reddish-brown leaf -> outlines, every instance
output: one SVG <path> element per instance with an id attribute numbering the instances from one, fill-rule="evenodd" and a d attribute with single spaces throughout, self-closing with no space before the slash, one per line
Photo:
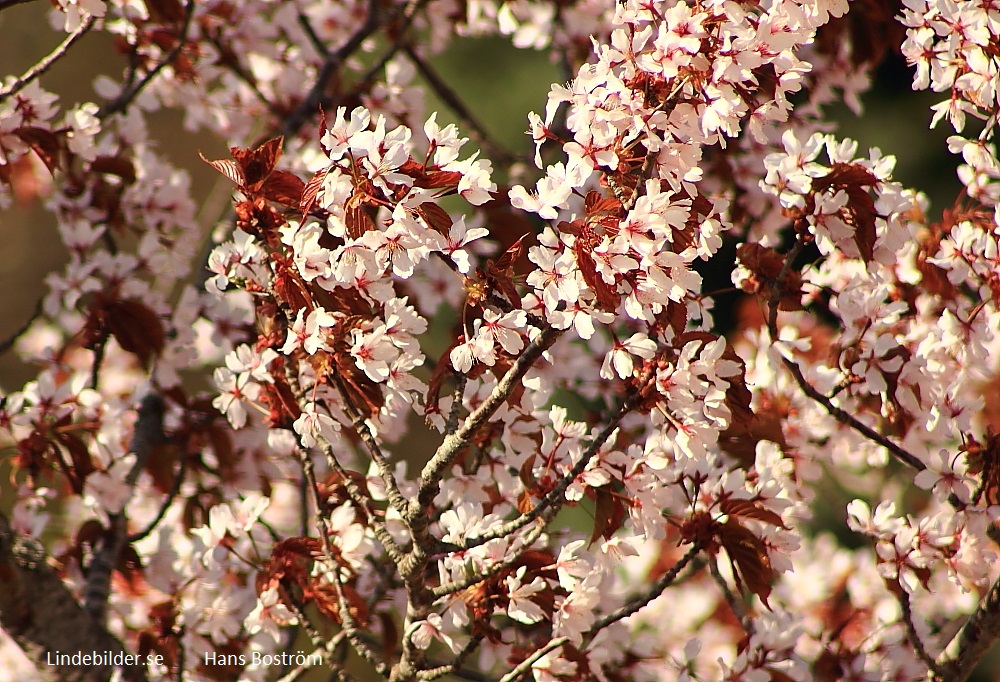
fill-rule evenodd
<path id="1" fill-rule="evenodd" d="M 124 301 L 114 300 L 108 302 L 105 312 L 105 322 L 108 332 L 114 336 L 123 349 L 138 356 L 145 365 L 150 359 L 161 352 L 164 346 L 165 338 L 163 326 L 159 316 L 145 304 L 135 299 L 129 299 Z"/>
<path id="2" fill-rule="evenodd" d="M 518 495 L 516 502 L 517 509 L 522 514 L 527 514 L 534 508 L 534 504 L 532 496 L 527 490 L 523 490 Z"/>
<path id="3" fill-rule="evenodd" d="M 397 171 L 414 179 L 415 186 L 425 189 L 443 188 L 451 191 L 445 191 L 441 195 L 451 194 L 456 189 L 462 178 L 462 173 L 454 171 L 444 171 L 438 170 L 434 167 L 427 168 L 412 159 L 408 159 Z"/>
<path id="4" fill-rule="evenodd" d="M 867 189 L 878 185 L 878 179 L 870 170 L 860 165 L 839 162 L 832 164 L 830 173 L 812 181 L 813 191 L 842 190 L 847 194 L 849 200 L 845 209 L 849 214 L 848 222 L 855 230 L 854 240 L 862 258 L 867 262 L 872 261 L 876 234 L 876 226 L 875 222 L 877 214 L 873 197 L 869 193 Z"/>
<path id="5" fill-rule="evenodd" d="M 574 246 L 574 251 L 582 274 L 586 283 L 596 295 L 597 301 L 601 308 L 610 311 L 616 310 L 620 301 L 620 297 L 611 286 L 606 283 L 601 276 L 591 255 L 583 240 L 577 240 Z"/>
<path id="6" fill-rule="evenodd" d="M 509 270 L 499 268 L 491 261 L 486 264 L 486 277 L 488 282 L 494 287 L 500 290 L 510 303 L 515 306 L 519 305 L 520 301 L 520 297 L 515 286 Z"/>
<path id="7" fill-rule="evenodd" d="M 329 172 L 329 167 L 316 172 L 305 185 L 300 198 L 299 209 L 304 217 L 308 215 L 316 204 L 318 192 L 322 187 Z"/>
<path id="8" fill-rule="evenodd" d="M 522 465 L 519 470 L 519 477 L 527 491 L 534 491 L 538 489 L 538 482 L 533 473 L 533 469 L 536 458 L 536 455 L 532 454 Z"/>
<path id="9" fill-rule="evenodd" d="M 616 213 L 620 211 L 622 207 L 621 203 L 617 198 L 605 196 L 599 192 L 592 190 L 587 194 L 585 201 L 585 208 L 586 214 L 590 217 L 597 217 L 601 215 Z"/>
<path id="10" fill-rule="evenodd" d="M 730 498 L 726 498 L 720 502 L 720 510 L 726 515 L 752 519 L 757 520 L 778 527 L 787 529 L 782 520 L 780 514 L 764 508 L 760 502 L 750 500 Z"/>
<path id="11" fill-rule="evenodd" d="M 523 250 L 524 239 L 529 235 L 525 234 L 518 238 L 514 243 L 510 245 L 496 262 L 495 265 L 498 270 L 509 271 L 515 261 L 520 257 Z"/>
<path id="12" fill-rule="evenodd" d="M 615 494 L 608 485 L 593 489 L 596 496 L 594 518 L 594 527 L 589 544 L 593 544 L 598 538 L 603 537 L 607 540 L 611 538 L 616 531 L 621 528 L 627 516 L 625 506 L 620 496 Z"/>
<path id="13" fill-rule="evenodd" d="M 84 481 L 95 469 L 90 452 L 79 436 L 70 431 L 56 431 L 56 438 L 69 454 L 72 462 L 72 471 L 71 482 L 77 494 L 82 494 Z"/>
<path id="14" fill-rule="evenodd" d="M 725 549 L 733 566 L 735 578 L 741 590 L 744 586 L 751 592 L 757 595 L 769 609 L 768 600 L 774 579 L 774 573 L 763 541 L 748 529 L 741 525 L 735 517 L 730 517 L 728 521 L 720 527 L 718 538 L 720 543 Z"/>
<path id="15" fill-rule="evenodd" d="M 131 160 L 122 154 L 117 156 L 99 156 L 91 163 L 90 167 L 93 171 L 117 176 L 127 185 L 133 183 L 136 178 L 136 174 L 134 166 Z"/>
<path id="16" fill-rule="evenodd" d="M 349 200 L 346 207 L 345 221 L 348 235 L 352 238 L 357 239 L 369 231 L 375 229 L 375 225 L 365 209 L 365 202 L 367 198 L 365 194 L 355 192 Z"/>
<path id="17" fill-rule="evenodd" d="M 324 108 L 320 105 L 319 110 L 319 122 L 317 139 L 322 149 L 328 154 L 330 150 L 323 142 L 323 139 L 328 131 L 328 126 L 327 119 Z"/>
<path id="18" fill-rule="evenodd" d="M 253 193 L 258 192 L 265 181 L 274 170 L 282 152 L 283 136 L 278 136 L 265 142 L 253 150 L 234 147 L 231 150 L 233 157 L 239 165 L 246 183 L 246 188 Z"/>
<path id="19" fill-rule="evenodd" d="M 226 159 L 211 161 L 199 152 L 200 158 L 212 167 L 232 181 L 238 188 L 243 189 L 246 183 L 245 177 L 238 163 L 232 160 Z"/>
<path id="20" fill-rule="evenodd" d="M 446 211 L 436 204 L 432 202 L 424 202 L 417 207 L 417 212 L 431 228 L 447 237 L 453 224 L 452 219 Z"/>
<path id="21" fill-rule="evenodd" d="M 182 3 L 178 0 L 151 0 L 145 4 L 148 8 L 150 21 L 157 23 L 170 24 L 176 24 L 183 21 L 185 13 Z"/>
<path id="22" fill-rule="evenodd" d="M 51 173 L 59 168 L 59 153 L 61 146 L 59 138 L 50 130 L 43 128 L 31 126 L 22 126 L 13 131 L 19 138 L 30 146 Z"/>
<path id="23" fill-rule="evenodd" d="M 749 293 L 758 293 L 765 303 L 770 301 L 777 285 L 779 294 L 778 303 L 779 310 L 801 310 L 802 288 L 802 281 L 800 273 L 791 268 L 784 269 L 784 256 L 772 248 L 763 246 L 759 243 L 750 242 L 741 244 L 737 248 L 737 260 L 751 272 L 753 276 L 744 283 L 744 289 Z"/>
<path id="24" fill-rule="evenodd" d="M 305 186 L 302 180 L 293 174 L 283 171 L 273 171 L 264 182 L 261 191 L 266 199 L 294 208 L 299 208 L 301 204 Z"/>

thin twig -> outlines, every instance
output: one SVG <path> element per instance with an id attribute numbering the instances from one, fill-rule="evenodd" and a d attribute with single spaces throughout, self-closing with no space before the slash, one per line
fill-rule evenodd
<path id="1" fill-rule="evenodd" d="M 897 599 L 900 605 L 902 618 L 905 627 L 907 638 L 920 660 L 927 666 L 930 673 L 936 674 L 937 670 L 937 665 L 933 657 L 929 655 L 915 627 L 909 593 L 900 584 Z"/>
<path id="2" fill-rule="evenodd" d="M 139 93 L 167 66 L 172 64 L 186 44 L 188 31 L 190 27 L 195 7 L 195 0 L 186 0 L 184 18 L 177 37 L 177 43 L 155 67 L 146 73 L 141 80 L 130 87 L 126 88 L 112 101 L 104 104 L 97 113 L 97 118 L 102 119 L 125 110 Z"/>
<path id="3" fill-rule="evenodd" d="M 366 19 L 361 25 L 341 47 L 335 51 L 327 54 L 317 74 L 312 87 L 295 110 L 287 116 L 280 131 L 285 137 L 292 137 L 309 118 L 315 115 L 324 101 L 324 92 L 332 76 L 347 57 L 360 47 L 361 43 L 380 27 L 379 6 L 378 0 L 369 0 Z"/>
<path id="4" fill-rule="evenodd" d="M 338 611 L 343 631 L 357 653 L 367 660 L 379 675 L 386 676 L 389 671 L 388 665 L 378 657 L 358 635 L 360 630 L 348 603 L 342 587 L 339 565 L 336 561 L 331 539 L 331 531 L 325 514 L 313 463 L 307 449 L 299 447 L 300 463 L 309 485 L 313 500 L 315 519 L 320 535 L 325 557 L 331 564 L 333 578 L 332 582 L 338 601 Z"/>
<path id="5" fill-rule="evenodd" d="M 292 597 L 286 605 L 295 616 L 297 621 L 305 631 L 315 649 L 315 653 L 319 653 L 328 667 L 334 672 L 343 672 L 332 656 L 333 651 L 340 642 L 346 638 L 346 634 L 343 630 L 329 639 L 324 637 L 308 618 L 301 605 Z M 311 667 L 312 656 L 306 656 L 306 662 L 291 671 L 300 675 Z M 291 673 L 285 676 L 289 677 Z"/>
<path id="6" fill-rule="evenodd" d="M 153 520 L 142 530 L 128 536 L 127 542 L 132 543 L 140 541 L 149 535 L 162 521 L 179 492 L 185 478 L 186 464 L 182 458 L 181 463 L 173 484 L 171 488 Z"/>
<path id="7" fill-rule="evenodd" d="M 97 18 L 92 15 L 86 18 L 77 29 L 70 34 L 48 55 L 29 68 L 22 76 L 16 79 L 8 86 L 0 91 L 0 102 L 18 92 L 49 69 L 55 63 L 65 55 L 71 47 L 93 27 L 96 22 Z"/>
<path id="8" fill-rule="evenodd" d="M 306 34 L 311 44 L 319 56 L 326 58 L 330 51 L 316 33 L 314 28 L 305 14 L 300 9 L 297 13 L 297 22 Z"/>
<path id="9" fill-rule="evenodd" d="M 404 554 L 394 540 L 383 522 L 378 519 L 370 503 L 369 497 L 363 493 L 357 484 L 338 460 L 331 444 L 319 436 L 318 441 L 330 469 L 340 475 L 341 481 L 353 504 L 363 510 L 367 518 L 367 522 L 376 538 L 381 543 L 387 554 L 398 567 L 401 562 Z M 305 392 L 289 364 L 285 362 L 283 375 L 291 388 L 296 401 L 301 410 L 305 407 Z M 303 451 L 308 452 L 302 443 L 301 438 L 297 437 L 298 445 Z"/>
<path id="10" fill-rule="evenodd" d="M 500 682 L 514 682 L 527 673 L 534 663 L 550 651 L 560 647 L 569 641 L 569 637 L 559 637 L 549 642 L 537 650 L 524 660 L 508 673 L 501 678 Z"/>
<path id="11" fill-rule="evenodd" d="M 739 601 L 720 572 L 716 561 L 713 559 L 708 562 L 709 572 L 715 582 L 719 588 L 726 602 L 734 616 L 736 617 L 744 631 L 749 635 L 754 634 L 754 627 L 752 622 L 748 616 L 745 608 Z"/>
<path id="12" fill-rule="evenodd" d="M 525 161 L 529 159 L 520 159 L 497 143 L 478 119 L 449 84 L 437 72 L 429 62 L 419 55 L 411 44 L 405 42 L 402 47 L 405 53 L 417 68 L 420 73 L 441 100 L 445 104 L 455 113 L 473 138 L 489 155 L 506 167 L 517 161 Z"/>
<path id="13" fill-rule="evenodd" d="M 485 637 L 483 633 L 476 633 L 456 655 L 451 663 L 420 671 L 417 675 L 417 680 L 424 680 L 428 681 L 437 679 L 446 675 L 452 674 L 461 667 L 468 658 L 476 649 Z"/>
<path id="14" fill-rule="evenodd" d="M 439 491 L 441 477 L 446 468 L 452 463 L 460 450 L 466 446 L 471 438 L 509 397 L 522 378 L 544 352 L 558 339 L 562 332 L 548 326 L 526 347 L 494 389 L 488 398 L 466 418 L 457 430 L 443 439 L 441 444 L 421 472 L 417 499 L 410 505 L 409 516 L 412 517 L 424 514 Z"/>
<path id="15" fill-rule="evenodd" d="M 700 543 L 695 543 L 682 558 L 641 596 L 632 600 L 614 612 L 598 620 L 589 631 L 591 639 L 599 631 L 621 620 L 634 614 L 660 596 L 664 590 L 674 583 L 681 572 L 702 550 Z"/>
<path id="16" fill-rule="evenodd" d="M 992 586 L 975 611 L 935 661 L 936 679 L 942 682 L 956 682 L 967 679 L 977 664 L 1000 637 L 1000 578 Z"/>
<path id="17" fill-rule="evenodd" d="M 43 302 L 40 297 L 36 302 L 33 312 L 27 321 L 20 327 L 14 331 L 12 335 L 0 343 L 0 355 L 11 349 L 20 337 L 24 335 L 30 328 L 33 323 L 41 316 L 43 308 Z"/>
<path id="18" fill-rule="evenodd" d="M 468 538 L 459 546 L 464 550 L 479 546 L 492 540 L 507 536 L 537 519 L 551 507 L 560 503 L 565 492 L 572 483 L 586 468 L 592 458 L 603 446 L 618 427 L 621 421 L 640 402 L 639 394 L 637 393 L 626 400 L 618 412 L 586 448 L 577 462 L 569 472 L 563 476 L 553 489 L 529 511 L 514 519 L 473 538 Z"/>
<path id="19" fill-rule="evenodd" d="M 779 353 L 783 363 L 790 372 L 801 390 L 809 397 L 824 407 L 826 411 L 840 423 L 853 429 L 868 439 L 887 449 L 897 459 L 919 471 L 925 470 L 926 466 L 920 459 L 845 410 L 833 404 L 832 400 L 820 392 L 807 380 L 798 364 L 793 360 Z M 800 240 L 786 255 L 783 267 L 773 285 L 773 290 L 768 303 L 769 310 L 768 328 L 773 344 L 778 340 L 777 315 L 778 302 L 783 292 L 782 283 L 790 268 L 792 261 L 802 249 Z"/>
<path id="20" fill-rule="evenodd" d="M 468 577 L 431 588 L 430 592 L 434 599 L 439 599 L 465 590 L 490 578 L 504 570 L 511 568 L 542 534 L 546 528 L 546 524 L 539 524 L 526 534 L 522 539 L 520 551 L 508 559 L 477 570 L 474 574 Z"/>
<path id="21" fill-rule="evenodd" d="M 351 399 L 343 382 L 338 375 L 332 373 L 331 377 L 341 397 L 344 411 L 351 420 L 355 431 L 365 445 L 386 487 L 386 493 L 389 504 L 403 516 L 408 505 L 398 486 L 393 469 L 370 428 Z"/>

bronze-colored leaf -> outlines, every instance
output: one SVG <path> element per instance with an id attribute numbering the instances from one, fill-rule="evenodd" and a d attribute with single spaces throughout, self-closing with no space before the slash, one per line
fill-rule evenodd
<path id="1" fill-rule="evenodd" d="M 721 511 L 726 515 L 752 519 L 763 522 L 776 527 L 787 529 L 779 513 L 767 509 L 758 501 L 730 498 L 726 498 L 721 501 L 719 506 Z"/>
<path id="2" fill-rule="evenodd" d="M 133 183 L 136 178 L 135 168 L 131 160 L 127 156 L 121 155 L 116 156 L 99 156 L 91 162 L 90 167 L 92 171 L 117 176 L 127 185 Z"/>
<path id="3" fill-rule="evenodd" d="M 293 174 L 285 171 L 273 171 L 264 182 L 261 191 L 266 199 L 294 208 L 299 208 L 301 204 L 305 186 L 302 180 Z"/>
<path id="4" fill-rule="evenodd" d="M 620 297 L 614 289 L 607 283 L 596 269 L 596 265 L 584 240 L 578 239 L 574 246 L 574 252 L 582 275 L 589 288 L 595 293 L 599 306 L 605 310 L 610 311 L 616 311 L 620 301 Z"/>
<path id="5" fill-rule="evenodd" d="M 159 315 L 143 303 L 133 298 L 123 301 L 115 300 L 109 301 L 105 310 L 105 322 L 107 331 L 113 335 L 123 349 L 137 355 L 145 365 L 163 350 L 165 339 L 165 334 Z"/>
<path id="6" fill-rule="evenodd" d="M 276 165 L 282 154 L 283 136 L 279 136 L 269 140 L 252 150 L 233 147 L 231 150 L 233 157 L 239 165 L 245 179 L 247 189 L 254 193 L 260 190 L 263 184 L 275 169 Z"/>
<path id="7" fill-rule="evenodd" d="M 246 183 L 245 178 L 239 164 L 232 160 L 227 159 L 211 161 L 199 152 L 200 158 L 219 172 L 228 178 L 242 190 Z"/>
<path id="8" fill-rule="evenodd" d="M 318 192 L 322 187 L 329 172 L 330 168 L 324 168 L 314 174 L 306 184 L 301 194 L 301 199 L 299 205 L 299 209 L 304 217 L 308 215 L 316 204 Z"/>
<path id="9" fill-rule="evenodd" d="M 50 130 L 43 128 L 31 126 L 22 126 L 13 131 L 19 138 L 30 146 L 44 164 L 51 174 L 59 168 L 59 153 L 61 146 L 59 138 Z"/>
<path id="10" fill-rule="evenodd" d="M 812 181 L 812 191 L 823 192 L 828 190 L 843 191 L 848 195 L 848 203 L 843 210 L 847 212 L 845 222 L 854 227 L 854 239 L 863 260 L 870 263 L 873 258 L 874 246 L 876 239 L 876 220 L 877 214 L 874 199 L 866 189 L 876 186 L 879 181 L 872 171 L 860 165 L 838 162 L 833 164 L 829 173 Z"/>
<path id="11" fill-rule="evenodd" d="M 452 218 L 446 211 L 436 204 L 432 202 L 424 202 L 416 208 L 418 213 L 432 229 L 447 237 L 453 224 Z"/>
<path id="12" fill-rule="evenodd" d="M 720 543 L 725 549 L 733 566 L 735 579 L 741 590 L 744 586 L 751 592 L 757 595 L 769 609 L 768 600 L 774 579 L 774 574 L 766 548 L 762 540 L 748 529 L 741 525 L 735 517 L 730 517 L 728 521 L 720 527 L 718 538 Z"/>

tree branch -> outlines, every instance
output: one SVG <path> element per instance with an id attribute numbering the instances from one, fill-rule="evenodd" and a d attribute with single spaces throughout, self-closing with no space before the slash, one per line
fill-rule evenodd
<path id="1" fill-rule="evenodd" d="M 697 555 L 703 548 L 697 541 L 682 558 L 641 596 L 632 600 L 614 612 L 598 620 L 590 630 L 590 639 L 599 631 L 637 612 L 661 595 L 663 591 L 673 583 L 684 569 Z"/>
<path id="2" fill-rule="evenodd" d="M 564 493 L 572 483 L 586 468 L 592 458 L 607 441 L 617 428 L 621 420 L 641 401 L 638 392 L 628 398 L 616 414 L 583 452 L 580 459 L 544 498 L 528 512 L 477 537 L 468 539 L 459 546 L 463 551 L 496 539 L 507 536 L 542 516 L 550 506 L 560 504 Z"/>
<path id="3" fill-rule="evenodd" d="M 359 635 L 360 630 L 345 596 L 337 564 L 330 537 L 331 533 L 320 495 L 313 462 L 307 450 L 300 448 L 301 465 L 313 498 L 315 519 L 320 534 L 325 556 L 334 568 L 332 572 L 334 578 L 332 582 L 338 601 L 338 609 L 342 630 L 356 652 L 370 663 L 378 674 L 385 676 L 388 672 L 388 666 L 369 647 Z"/>
<path id="4" fill-rule="evenodd" d="M 928 666 L 928 670 L 932 673 L 936 672 L 937 666 L 933 658 L 929 654 L 915 627 L 914 622 L 909 593 L 900 584 L 897 599 L 901 608 L 902 619 L 906 630 L 907 638 L 916 653 L 922 662 Z"/>
<path id="5" fill-rule="evenodd" d="M 113 676 L 115 665 L 75 666 L 61 661 L 55 654 L 91 653 L 124 654 L 129 653 L 123 644 L 87 614 L 51 566 L 43 548 L 37 541 L 20 535 L 12 529 L 7 518 L 0 513 L 0 581 L 4 587 L 0 591 L 0 626 L 8 633 L 37 667 L 40 679 L 46 682 L 106 682 Z M 129 682 L 142 682 L 146 680 L 145 669 L 137 665 L 123 668 L 123 679 Z"/>
<path id="6" fill-rule="evenodd" d="M 185 0 L 185 13 L 182 25 L 178 34 L 177 42 L 167 55 L 137 83 L 124 89 L 113 101 L 104 104 L 97 113 L 98 119 L 103 119 L 111 115 L 125 110 L 136 96 L 168 65 L 172 63 L 180 53 L 187 41 L 187 35 L 192 19 L 195 7 L 195 0 Z"/>
<path id="7" fill-rule="evenodd" d="M 548 326 L 526 347 L 494 389 L 490 396 L 464 420 L 460 427 L 453 433 L 445 437 L 435 453 L 421 471 L 417 499 L 411 502 L 408 514 L 411 518 L 424 514 L 440 490 L 440 480 L 445 470 L 454 460 L 460 450 L 466 446 L 469 440 L 488 420 L 509 397 L 518 383 L 541 355 L 555 342 L 562 332 Z"/>
<path id="8" fill-rule="evenodd" d="M 798 364 L 793 360 L 779 353 L 783 363 L 790 372 L 801 390 L 809 397 L 823 406 L 826 411 L 840 423 L 851 428 L 866 438 L 885 448 L 900 461 L 920 472 L 926 467 L 921 460 L 888 438 L 838 406 L 834 405 L 831 399 L 821 393 L 807 380 Z M 783 266 L 773 286 L 772 294 L 768 302 L 769 311 L 768 328 L 772 343 L 776 343 L 778 338 L 777 317 L 779 299 L 783 292 L 782 282 L 790 269 L 793 261 L 804 246 L 802 241 L 798 240 L 793 248 L 786 254 Z"/>
<path id="9" fill-rule="evenodd" d="M 44 73 L 56 62 L 63 57 L 74 44 L 93 27 L 97 18 L 91 15 L 86 18 L 77 29 L 70 34 L 48 55 L 40 60 L 26 71 L 22 76 L 16 79 L 8 86 L 0 91 L 0 102 L 8 97 L 15 94 Z M 4 8 L 0 4 L 0 9 Z"/>
<path id="10" fill-rule="evenodd" d="M 41 316 L 43 306 L 43 302 L 40 297 L 36 302 L 33 312 L 27 321 L 20 327 L 12 333 L 10 337 L 0 342 L 0 355 L 11 349 L 20 337 L 24 335 L 30 328 L 33 323 Z"/>
<path id="11" fill-rule="evenodd" d="M 381 23 L 379 13 L 379 3 L 375 0 L 369 0 L 366 20 L 337 51 L 328 53 L 321 66 L 312 87 L 295 110 L 287 116 L 280 129 L 281 134 L 287 137 L 294 135 L 309 118 L 315 114 L 324 101 L 324 92 L 331 77 L 347 57 L 355 51 L 365 39 L 377 30 Z"/>
<path id="12" fill-rule="evenodd" d="M 936 674 L 931 673 L 931 679 L 941 682 L 961 682 L 969 677 L 977 664 L 1000 638 L 1000 578 L 992 586 L 975 611 L 935 661 Z"/>
<path id="13" fill-rule="evenodd" d="M 533 664 L 549 652 L 561 646 L 569 641 L 569 637 L 559 637 L 549 642 L 534 652 L 520 663 L 508 673 L 501 678 L 500 682 L 514 682 L 527 673 Z"/>
<path id="14" fill-rule="evenodd" d="M 419 55 L 411 44 L 405 42 L 402 47 L 405 53 L 444 104 L 451 108 L 474 139 L 483 149 L 487 153 L 503 166 L 509 166 L 517 161 L 528 162 L 529 158 L 519 158 L 496 143 L 483 125 L 452 88 L 423 57 Z"/>
<path id="15" fill-rule="evenodd" d="M 135 460 L 124 481 L 128 491 L 122 507 L 109 515 L 109 526 L 102 539 L 97 542 L 87 572 L 87 580 L 84 593 L 84 608 L 96 622 L 103 622 L 113 572 L 117 564 L 119 555 L 126 544 L 128 523 L 126 508 L 132 496 L 139 477 L 155 447 L 164 441 L 163 424 L 165 406 L 162 398 L 157 393 L 149 393 L 141 401 L 129 451 L 135 455 Z"/>

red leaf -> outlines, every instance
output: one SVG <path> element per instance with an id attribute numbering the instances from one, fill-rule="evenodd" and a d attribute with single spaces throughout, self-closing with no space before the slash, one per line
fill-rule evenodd
<path id="1" fill-rule="evenodd" d="M 492 285 L 500 290 L 512 305 L 518 306 L 520 302 L 520 298 L 508 269 L 498 269 L 494 263 L 488 261 L 486 269 L 486 275 L 487 279 Z"/>
<path id="2" fill-rule="evenodd" d="M 91 163 L 90 167 L 93 171 L 117 176 L 126 184 L 132 184 L 136 178 L 136 173 L 132 161 L 125 156 L 121 155 L 117 156 L 99 156 Z"/>
<path id="3" fill-rule="evenodd" d="M 520 257 L 523 249 L 523 244 L 525 239 L 528 235 L 525 234 L 518 238 L 502 255 L 495 263 L 496 267 L 501 270 L 508 271 L 516 260 Z"/>
<path id="4" fill-rule="evenodd" d="M 720 503 L 720 510 L 726 515 L 752 519 L 757 520 L 778 527 L 787 529 L 778 513 L 764 508 L 760 502 L 749 500 L 730 498 L 725 498 Z"/>
<path id="5" fill-rule="evenodd" d="M 587 194 L 585 201 L 585 210 L 587 215 L 593 217 L 605 214 L 618 213 L 622 207 L 621 201 L 614 197 L 607 197 L 596 191 L 592 190 Z"/>
<path id="6" fill-rule="evenodd" d="M 165 338 L 164 330 L 159 316 L 145 304 L 133 299 L 123 301 L 113 300 L 108 303 L 105 310 L 105 322 L 107 331 L 114 336 L 123 349 L 136 355 L 147 365 L 150 359 L 161 352 L 164 346 Z"/>
<path id="7" fill-rule="evenodd" d="M 90 453 L 84 443 L 75 433 L 64 431 L 56 431 L 56 438 L 69 454 L 73 465 L 72 470 L 71 482 L 77 494 L 82 494 L 84 481 L 95 469 Z"/>
<path id="8" fill-rule="evenodd" d="M 274 170 L 282 152 L 283 136 L 278 136 L 265 142 L 255 149 L 231 148 L 233 157 L 239 165 L 246 182 L 246 187 L 255 194 Z"/>
<path id="9" fill-rule="evenodd" d="M 246 184 L 243 173 L 239 165 L 235 161 L 227 159 L 210 161 L 199 152 L 200 158 L 228 178 L 242 190 Z"/>
<path id="10" fill-rule="evenodd" d="M 54 173 L 59 166 L 58 157 L 61 145 L 58 137 L 51 131 L 43 128 L 31 126 L 22 126 L 13 132 L 32 148 L 50 172 Z"/>
<path id="11" fill-rule="evenodd" d="M 315 173 L 305 186 L 302 192 L 299 205 L 299 209 L 304 217 L 309 214 L 315 205 L 318 192 L 322 187 L 329 172 L 330 168 L 325 168 Z"/>
<path id="12" fill-rule="evenodd" d="M 858 164 L 849 164 L 838 162 L 832 165 L 830 173 L 811 182 L 813 190 L 819 192 L 830 190 L 843 190 L 848 196 L 849 200 L 845 210 L 850 214 L 846 222 L 855 228 L 854 240 L 863 259 L 869 263 L 873 258 L 874 245 L 876 238 L 876 229 L 875 220 L 877 215 L 874 199 L 866 189 L 878 185 L 878 179 L 870 170 Z"/>
<path id="13" fill-rule="evenodd" d="M 274 171 L 267 178 L 262 187 L 263 195 L 269 200 L 294 208 L 300 208 L 305 186 L 302 180 L 293 174 L 283 171 Z"/>
<path id="14" fill-rule="evenodd" d="M 365 204 L 367 200 L 367 195 L 356 191 L 348 201 L 346 208 L 345 221 L 348 235 L 352 238 L 357 239 L 367 232 L 375 229 L 375 224 L 365 210 Z"/>
<path id="15" fill-rule="evenodd" d="M 767 601 L 771 591 L 771 586 L 774 580 L 774 573 L 763 541 L 749 530 L 741 525 L 735 517 L 731 517 L 728 521 L 720 527 L 719 540 L 729 556 L 737 583 L 741 590 L 745 587 L 760 598 L 763 603 L 770 608 Z"/>
<path id="16" fill-rule="evenodd" d="M 784 256 L 772 248 L 750 242 L 741 244 L 737 248 L 737 260 L 753 274 L 744 284 L 743 289 L 749 293 L 756 293 L 766 302 L 770 301 L 776 286 L 779 291 L 778 308 L 785 311 L 801 310 L 802 288 L 801 274 L 790 267 L 784 268 Z M 784 269 L 784 273 L 779 283 L 778 279 Z"/>
<path id="17" fill-rule="evenodd" d="M 330 150 L 323 143 L 323 139 L 328 131 L 328 126 L 325 111 L 321 105 L 319 108 L 320 113 L 318 131 L 318 140 L 322 149 L 328 154 Z"/>
<path id="18" fill-rule="evenodd" d="M 608 486 L 602 486 L 593 490 L 596 496 L 595 513 L 595 523 L 589 544 L 593 544 L 599 537 L 610 539 L 616 531 L 622 527 L 626 517 L 625 506 L 620 496 L 615 494 Z"/>
<path id="19" fill-rule="evenodd" d="M 594 291 L 599 305 L 605 310 L 613 311 L 618 308 L 620 297 L 603 279 L 596 269 L 596 265 L 583 240 L 578 239 L 573 247 L 581 272 L 587 285 Z"/>
<path id="20" fill-rule="evenodd" d="M 431 202 L 424 202 L 417 207 L 417 212 L 427 223 L 431 228 L 447 237 L 453 224 L 452 220 L 448 213 L 438 205 Z"/>
<path id="21" fill-rule="evenodd" d="M 532 454 L 522 465 L 519 470 L 519 477 L 527 491 L 534 491 L 538 489 L 538 483 L 533 473 L 533 469 L 536 455 Z"/>

